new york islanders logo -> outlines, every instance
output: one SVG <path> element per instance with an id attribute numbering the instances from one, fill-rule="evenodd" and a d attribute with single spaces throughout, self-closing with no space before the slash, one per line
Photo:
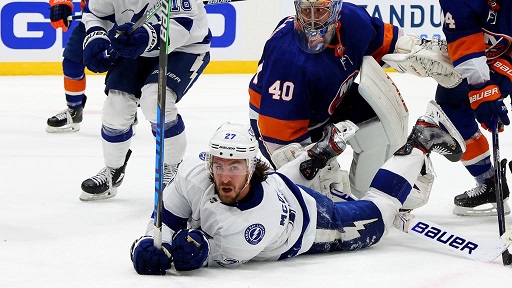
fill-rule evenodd
<path id="1" fill-rule="evenodd" d="M 333 115 L 334 112 L 336 108 L 341 101 L 343 99 L 350 87 L 353 83 L 355 79 L 359 72 L 360 71 L 356 71 L 347 77 L 347 78 L 340 86 L 338 91 L 335 97 L 332 101 L 329 106 L 329 115 Z"/>
<path id="2" fill-rule="evenodd" d="M 500 56 L 508 50 L 512 43 L 512 39 L 509 35 L 495 33 L 487 30 L 486 29 L 482 29 L 484 33 L 484 37 L 486 46 L 486 55 L 487 59 L 494 59 Z"/>
<path id="3" fill-rule="evenodd" d="M 246 228 L 244 233 L 245 239 L 249 244 L 253 245 L 257 245 L 263 238 L 265 234 L 265 227 L 261 224 L 257 223 L 251 225 Z"/>

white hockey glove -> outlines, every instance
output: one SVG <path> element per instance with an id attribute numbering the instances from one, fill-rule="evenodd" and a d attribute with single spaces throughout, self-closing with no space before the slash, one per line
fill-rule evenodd
<path id="1" fill-rule="evenodd" d="M 297 158 L 300 154 L 305 153 L 305 151 L 301 144 L 297 143 L 292 143 L 275 150 L 271 155 L 271 159 L 274 164 L 276 168 L 276 170 L 280 168 L 287 163 L 288 163 Z"/>
<path id="2" fill-rule="evenodd" d="M 334 159 L 344 151 L 348 140 L 353 137 L 358 129 L 357 125 L 348 120 L 334 124 L 327 124 L 324 128 L 322 138 L 309 149 L 307 151 L 308 155 L 311 159 L 302 162 L 299 169 L 304 178 L 308 180 L 312 180 L 320 169 L 324 168 L 332 159 Z"/>
<path id="3" fill-rule="evenodd" d="M 381 59 L 400 73 L 407 73 L 423 77 L 431 77 L 437 81 L 441 86 L 448 88 L 452 88 L 461 83 L 462 77 L 454 68 L 450 58 L 448 54 L 446 41 L 436 37 L 429 39 L 420 39 L 417 35 L 411 34 L 400 37 L 397 41 L 394 54 L 386 54 Z"/>
<path id="4" fill-rule="evenodd" d="M 324 168 L 320 169 L 316 177 L 319 179 L 314 179 L 310 188 L 321 193 L 331 199 L 332 201 L 337 202 L 346 201 L 346 197 L 352 197 L 351 193 L 350 182 L 347 170 L 342 170 L 338 162 L 339 161 L 330 161 Z"/>

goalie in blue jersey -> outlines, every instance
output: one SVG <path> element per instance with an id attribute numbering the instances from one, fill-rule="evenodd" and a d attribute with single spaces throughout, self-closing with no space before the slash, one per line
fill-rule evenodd
<path id="1" fill-rule="evenodd" d="M 464 149 L 464 142 L 442 111 L 435 103 L 430 103 L 426 114 L 418 118 L 405 144 L 378 170 L 367 193 L 362 199 L 336 203 L 322 194 L 311 189 L 311 180 L 316 172 L 343 152 L 349 139 L 353 138 L 359 127 L 349 121 L 326 125 L 321 138 L 314 145 L 295 154 L 296 158 L 273 172 L 265 162 L 257 158 L 258 146 L 254 133 L 249 125 L 226 123 L 220 126 L 211 139 L 207 152 L 185 158 L 179 167 L 176 176 L 163 193 L 162 230 L 162 250 L 157 249 L 154 245 L 153 219 L 149 222 L 145 235 L 134 242 L 131 248 L 131 259 L 137 273 L 147 275 L 162 275 L 172 267 L 179 271 L 195 270 L 205 266 L 235 267 L 251 260 L 270 261 L 281 260 L 303 254 L 356 250 L 376 244 L 394 224 L 395 217 L 410 192 L 414 181 L 432 150 L 438 152 L 451 161 L 459 161 Z M 441 129 L 440 125 L 446 126 L 449 133 Z"/>
<path id="2" fill-rule="evenodd" d="M 359 125 L 361 130 L 348 142 L 354 151 L 352 165 L 349 176 L 352 193 L 359 198 L 366 192 L 373 177 L 379 168 L 404 142 L 407 136 L 407 109 L 403 105 L 399 94 L 394 87 L 389 91 L 381 91 L 386 102 L 395 103 L 394 107 L 387 107 L 382 103 L 375 103 L 373 93 L 366 94 L 361 92 L 358 84 L 354 82 L 361 71 L 364 57 L 372 57 L 378 64 L 383 65 L 382 56 L 395 51 L 396 42 L 403 33 L 399 27 L 385 22 L 376 17 L 371 17 L 365 9 L 354 4 L 338 0 L 295 0 L 295 15 L 285 18 L 280 21 L 269 39 L 265 44 L 257 72 L 249 83 L 251 125 L 256 133 L 261 153 L 277 168 L 283 164 L 278 160 L 283 150 L 297 144 L 304 146 L 319 140 L 326 124 L 349 120 Z M 327 167 L 326 171 L 339 170 L 339 167 Z M 330 187 L 325 186 L 325 190 L 329 191 Z M 382 140 L 374 141 L 377 137 Z M 322 171 L 320 177 L 324 176 Z"/>

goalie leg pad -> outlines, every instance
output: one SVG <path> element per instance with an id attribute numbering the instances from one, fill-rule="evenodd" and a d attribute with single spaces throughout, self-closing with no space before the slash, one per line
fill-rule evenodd
<path id="1" fill-rule="evenodd" d="M 405 143 L 408 135 L 408 110 L 396 86 L 373 57 L 365 56 L 363 60 L 360 84 L 358 90 L 361 95 L 369 104 L 375 112 L 378 117 L 358 124 L 360 130 L 348 141 L 354 151 L 354 156 L 350 171 L 350 179 L 352 192 L 356 197 L 361 198 L 368 189 L 375 174 L 385 161 L 391 157 L 395 151 Z"/>

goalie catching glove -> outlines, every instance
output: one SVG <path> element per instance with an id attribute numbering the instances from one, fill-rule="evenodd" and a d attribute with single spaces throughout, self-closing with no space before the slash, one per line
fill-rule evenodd
<path id="1" fill-rule="evenodd" d="M 134 268 L 138 274 L 145 275 L 165 275 L 166 271 L 172 267 L 172 262 L 177 271 L 188 271 L 198 269 L 206 265 L 209 252 L 209 244 L 205 235 L 202 231 L 195 229 L 182 229 L 174 234 L 171 244 L 167 243 L 162 243 L 162 250 L 159 249 L 154 246 L 154 239 L 149 236 L 144 236 L 135 241 L 132 245 L 131 250 L 131 258 Z"/>
<path id="2" fill-rule="evenodd" d="M 385 54 L 382 58 L 387 64 L 401 73 L 407 73 L 422 77 L 431 77 L 437 81 L 441 86 L 448 88 L 452 88 L 458 85 L 462 82 L 462 76 L 455 70 L 448 54 L 446 41 L 434 36 L 432 39 L 421 39 L 417 36 L 413 34 L 409 34 L 403 36 L 398 39 L 396 44 L 395 53 L 391 54 Z"/>
<path id="3" fill-rule="evenodd" d="M 307 151 L 308 155 L 311 159 L 302 162 L 299 169 L 304 178 L 308 180 L 312 180 L 315 177 L 319 170 L 325 167 L 331 159 L 334 159 L 344 151 L 348 140 L 353 137 L 358 129 L 357 125 L 348 120 L 334 124 L 327 124 L 324 128 L 322 138 Z"/>

